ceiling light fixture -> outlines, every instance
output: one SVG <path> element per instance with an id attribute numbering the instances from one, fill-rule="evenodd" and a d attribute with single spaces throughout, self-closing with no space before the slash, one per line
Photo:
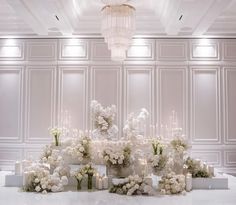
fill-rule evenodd
<path id="1" fill-rule="evenodd" d="M 101 31 L 106 43 L 108 44 L 108 47 L 111 51 L 111 59 L 114 61 L 122 61 L 124 60 L 126 56 L 126 52 L 130 46 L 135 29 L 135 8 L 129 5 L 125 4 L 117 5 L 118 0 L 102 0 L 102 2 L 106 3 L 110 2 L 110 4 L 105 6 L 102 10 L 102 22 Z M 124 1 L 120 0 L 119 2 L 126 2 L 128 1 Z"/>

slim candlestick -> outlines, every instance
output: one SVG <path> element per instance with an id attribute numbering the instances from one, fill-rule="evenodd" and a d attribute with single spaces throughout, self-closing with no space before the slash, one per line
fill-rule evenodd
<path id="1" fill-rule="evenodd" d="M 15 164 L 15 175 L 21 175 L 21 163 L 18 161 L 16 161 Z"/>

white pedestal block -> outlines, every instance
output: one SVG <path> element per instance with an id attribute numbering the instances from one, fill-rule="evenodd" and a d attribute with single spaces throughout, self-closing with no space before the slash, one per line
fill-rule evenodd
<path id="1" fill-rule="evenodd" d="M 222 175 L 216 175 L 215 177 L 211 178 L 193 178 L 192 181 L 192 188 L 195 189 L 228 189 L 228 178 Z"/>
<path id="2" fill-rule="evenodd" d="M 21 175 L 6 175 L 5 178 L 5 186 L 8 187 L 22 187 L 23 185 L 23 176 Z"/>

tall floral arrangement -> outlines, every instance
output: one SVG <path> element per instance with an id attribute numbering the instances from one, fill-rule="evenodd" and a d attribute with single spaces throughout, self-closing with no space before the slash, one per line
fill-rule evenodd
<path id="1" fill-rule="evenodd" d="M 155 139 L 152 142 L 152 151 L 153 151 L 152 155 L 151 155 L 149 160 L 151 163 L 152 169 L 153 167 L 153 172 L 154 174 L 158 174 L 162 171 L 163 171 L 167 163 L 168 159 L 168 158 L 164 152 L 164 145 L 159 140 Z"/>
<path id="2" fill-rule="evenodd" d="M 190 146 L 189 145 L 187 141 L 182 137 L 176 137 L 170 142 L 171 150 L 172 148 L 172 153 L 170 157 L 172 161 L 172 171 L 173 171 L 177 174 L 183 174 L 184 158 L 184 154 L 185 156 L 186 152 Z"/>
<path id="3" fill-rule="evenodd" d="M 50 135 L 51 134 L 54 138 L 55 146 L 59 146 L 59 138 L 62 133 L 62 129 L 57 127 L 52 127 L 54 128 L 49 128 Z"/>
<path id="4" fill-rule="evenodd" d="M 94 100 L 95 101 L 92 101 L 90 106 L 91 108 L 92 119 L 94 124 L 95 129 L 92 133 L 95 138 L 101 138 L 99 137 L 106 138 L 110 138 L 114 137 L 117 134 L 118 130 L 117 126 L 115 125 L 114 124 L 115 117 L 116 113 L 116 106 L 114 105 L 107 107 L 104 108 L 101 104 Z"/>
<path id="5" fill-rule="evenodd" d="M 149 113 L 145 108 L 142 108 L 139 114 L 138 114 L 136 118 L 134 113 L 129 114 L 127 121 L 125 123 L 123 130 L 124 135 L 129 139 L 133 139 L 134 138 L 138 135 L 141 134 L 142 131 L 144 131 L 144 127 L 147 117 L 148 119 Z"/>

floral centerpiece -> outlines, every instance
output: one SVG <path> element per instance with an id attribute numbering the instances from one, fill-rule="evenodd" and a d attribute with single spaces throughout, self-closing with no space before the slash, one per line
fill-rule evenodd
<path id="1" fill-rule="evenodd" d="M 55 172 L 53 175 L 50 175 L 48 168 L 41 164 L 33 164 L 32 166 L 28 167 L 24 174 L 24 185 L 23 190 L 27 191 L 28 192 L 41 192 L 45 194 L 45 193 L 50 192 L 58 192 L 62 191 L 64 186 L 68 184 L 68 178 L 65 176 L 60 177 L 58 173 Z"/>
<path id="2" fill-rule="evenodd" d="M 195 178 L 201 177 L 202 178 L 207 178 L 211 177 L 211 175 L 206 167 L 202 166 L 200 162 L 201 161 L 198 161 L 189 157 L 188 157 L 185 162 L 185 167 L 186 165 L 187 170 L 191 175 L 192 173 L 192 177 Z"/>
<path id="3" fill-rule="evenodd" d="M 79 139 L 72 139 L 72 140 L 71 144 L 64 149 L 63 152 L 74 159 L 78 160 L 81 164 L 81 162 L 90 160 L 90 155 L 91 149 L 90 144 L 91 140 L 90 138 L 86 136 L 83 136 Z"/>
<path id="4" fill-rule="evenodd" d="M 51 134 L 54 138 L 55 146 L 59 146 L 59 138 L 62 132 L 62 129 L 57 127 L 52 127 L 54 128 L 49 128 L 50 135 Z"/>
<path id="5" fill-rule="evenodd" d="M 149 113 L 145 108 L 142 108 L 140 112 L 136 118 L 134 114 L 134 113 L 129 114 L 127 121 L 125 123 L 123 130 L 124 135 L 128 138 L 126 139 L 131 139 L 131 140 L 141 134 L 141 132 L 144 132 L 144 127 L 147 117 L 148 119 Z"/>
<path id="6" fill-rule="evenodd" d="M 111 189 L 109 191 L 110 193 L 114 193 L 131 196 L 132 195 L 140 195 L 144 194 L 149 195 L 154 195 L 154 191 L 152 187 L 153 186 L 148 185 L 144 178 L 137 176 L 139 175 L 133 175 L 135 176 L 130 176 L 121 180 L 120 179 L 117 183 L 113 181 L 113 185 Z"/>
<path id="7" fill-rule="evenodd" d="M 83 169 L 82 168 L 76 171 L 71 172 L 71 175 L 75 177 L 77 181 L 77 190 L 81 190 L 81 184 L 84 177 L 84 173 L 85 174 Z"/>
<path id="8" fill-rule="evenodd" d="M 113 173 L 107 173 L 109 174 L 117 176 L 123 176 L 124 173 L 122 172 L 124 168 L 129 168 L 131 164 L 131 150 L 128 144 L 127 146 L 115 148 L 108 148 L 103 151 L 103 159 L 106 165 L 108 170 L 111 171 L 113 170 Z"/>
<path id="9" fill-rule="evenodd" d="M 89 190 L 92 189 L 92 182 L 93 176 L 96 172 L 96 170 L 92 165 L 91 163 L 90 163 L 86 165 L 81 169 L 81 173 L 84 173 L 82 174 L 87 175 L 88 179 L 88 188 Z"/>
<path id="10" fill-rule="evenodd" d="M 43 155 L 42 153 L 40 161 L 42 162 L 50 165 L 50 169 L 52 173 L 54 169 L 63 163 L 63 159 L 60 153 L 60 150 L 54 149 L 53 149 L 52 145 L 46 145 L 43 151 Z"/>
<path id="11" fill-rule="evenodd" d="M 168 158 L 164 153 L 164 145 L 158 140 L 154 139 L 152 142 L 152 149 L 153 153 L 150 158 L 149 160 L 151 164 L 153 171 L 154 174 L 159 175 L 164 169 L 167 163 L 168 159 Z"/>
<path id="12" fill-rule="evenodd" d="M 158 188 L 162 195 L 163 194 L 178 194 L 180 193 L 185 194 L 185 176 L 183 175 L 177 175 L 173 172 L 171 172 L 169 173 L 164 175 L 159 182 L 159 186 Z"/>
<path id="13" fill-rule="evenodd" d="M 184 158 L 184 154 L 185 156 L 186 152 L 190 146 L 189 145 L 187 141 L 182 137 L 177 137 L 171 141 L 170 144 L 172 150 L 172 154 L 171 159 L 172 157 L 173 163 L 172 170 L 177 174 L 183 174 Z"/>
<path id="14" fill-rule="evenodd" d="M 92 133 L 95 138 L 111 138 L 115 136 L 117 134 L 118 130 L 117 126 L 115 125 L 114 124 L 115 117 L 116 113 L 116 107 L 114 104 L 113 106 L 104 108 L 101 104 L 96 101 L 92 101 L 91 104 L 91 109 L 92 117 L 95 129 Z"/>

